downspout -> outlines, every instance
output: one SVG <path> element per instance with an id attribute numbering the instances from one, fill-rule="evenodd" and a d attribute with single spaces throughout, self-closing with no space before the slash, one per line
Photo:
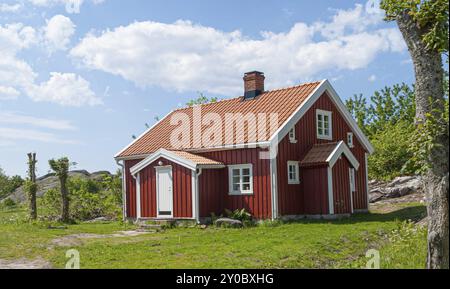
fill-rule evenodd
<path id="1" fill-rule="evenodd" d="M 196 171 L 196 179 L 195 177 L 196 185 L 196 193 L 195 191 L 196 197 L 196 211 L 195 209 L 196 214 L 195 218 L 197 223 L 200 223 L 200 214 L 199 209 L 200 211 L 199 190 L 199 178 L 202 174 L 202 168 L 198 168 Z"/>
<path id="2" fill-rule="evenodd" d="M 122 162 L 124 163 L 120 163 L 120 161 L 116 159 L 116 162 L 119 167 L 121 167 L 122 173 L 122 197 L 123 209 L 122 207 L 123 215 L 123 221 L 125 221 L 127 216 L 127 212 L 126 193 L 126 176 L 124 161 Z"/>

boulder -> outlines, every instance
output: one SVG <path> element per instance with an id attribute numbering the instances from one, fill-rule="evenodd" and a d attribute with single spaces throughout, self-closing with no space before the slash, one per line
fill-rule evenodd
<path id="1" fill-rule="evenodd" d="M 239 220 L 237 220 L 229 218 L 220 218 L 215 221 L 215 224 L 218 226 L 227 225 L 231 227 L 240 228 L 238 227 L 243 227 L 243 223 Z"/>
<path id="2" fill-rule="evenodd" d="M 374 192 L 370 192 L 369 195 L 369 203 L 375 203 L 383 199 L 384 198 L 384 194 L 380 192 L 376 191 Z"/>
<path id="3" fill-rule="evenodd" d="M 423 194 L 422 185 L 422 181 L 420 176 L 406 176 L 402 177 L 397 177 L 392 181 L 388 183 L 384 183 L 379 181 L 369 181 L 369 203 L 375 203 L 385 199 L 391 199 L 400 198 L 408 195 L 417 194 Z"/>

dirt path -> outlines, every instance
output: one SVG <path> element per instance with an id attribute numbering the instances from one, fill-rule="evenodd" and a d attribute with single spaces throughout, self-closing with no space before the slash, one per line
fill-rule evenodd
<path id="1" fill-rule="evenodd" d="M 0 269 L 51 269 L 52 265 L 47 261 L 43 259 L 39 258 L 35 260 L 20 259 L 16 260 L 4 260 L 0 259 Z"/>
<path id="2" fill-rule="evenodd" d="M 64 236 L 56 239 L 52 240 L 52 245 L 62 247 L 68 247 L 81 245 L 83 240 L 90 239 L 116 238 L 133 237 L 151 233 L 144 231 L 120 231 L 113 234 L 92 234 L 84 233 Z"/>

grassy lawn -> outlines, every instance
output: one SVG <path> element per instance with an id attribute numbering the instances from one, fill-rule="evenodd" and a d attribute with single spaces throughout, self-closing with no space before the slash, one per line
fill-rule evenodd
<path id="1" fill-rule="evenodd" d="M 24 215 L 23 211 L 0 212 L 0 259 L 10 260 L 24 258 L 29 259 L 42 258 L 49 261 L 57 268 L 63 268 L 66 261 L 65 254 L 66 250 L 74 248 L 80 252 L 80 263 L 82 268 L 364 268 L 367 261 L 365 254 L 368 249 L 376 249 L 380 251 L 382 268 L 423 268 L 426 254 L 426 233 L 424 229 L 417 229 L 413 226 L 402 225 L 402 221 L 411 219 L 416 220 L 425 215 L 425 207 L 418 203 L 397 205 L 388 212 L 376 209 L 369 214 L 355 216 L 349 219 L 333 221 L 304 221 L 280 224 L 275 226 L 265 225 L 242 229 L 230 229 L 210 227 L 206 229 L 194 228 L 179 228 L 132 237 L 110 237 L 98 239 L 83 239 L 78 243 L 69 247 L 61 247 L 53 244 L 52 240 L 65 236 L 82 233 L 101 234 L 111 234 L 115 232 L 134 229 L 133 225 L 119 223 L 97 224 L 82 224 L 70 225 L 65 229 L 48 229 L 47 225 L 42 223 L 32 224 L 22 221 Z"/>

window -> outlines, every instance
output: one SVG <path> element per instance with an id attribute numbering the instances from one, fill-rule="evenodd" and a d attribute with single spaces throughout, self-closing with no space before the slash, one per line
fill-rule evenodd
<path id="1" fill-rule="evenodd" d="M 347 143 L 349 147 L 349 148 L 353 148 L 354 147 L 353 138 L 353 133 L 349 132 L 351 133 L 347 133 Z"/>
<path id="2" fill-rule="evenodd" d="M 322 139 L 328 140 L 332 140 L 332 113 L 329 111 L 317 110 L 316 113 L 317 133 L 317 138 Z"/>
<path id="3" fill-rule="evenodd" d="M 297 143 L 296 136 L 296 134 L 295 127 L 293 128 L 289 131 L 289 139 L 291 143 Z"/>
<path id="4" fill-rule="evenodd" d="M 351 192 L 355 192 L 356 190 L 355 174 L 355 170 L 354 168 L 350 168 L 350 184 Z"/>
<path id="5" fill-rule="evenodd" d="M 299 176 L 299 163 L 296 161 L 289 161 L 288 164 L 288 184 L 298 184 L 300 183 Z"/>
<path id="6" fill-rule="evenodd" d="M 253 194 L 253 183 L 252 164 L 247 164 L 245 165 L 235 165 L 229 166 L 229 177 L 230 195 L 234 195 Z"/>

